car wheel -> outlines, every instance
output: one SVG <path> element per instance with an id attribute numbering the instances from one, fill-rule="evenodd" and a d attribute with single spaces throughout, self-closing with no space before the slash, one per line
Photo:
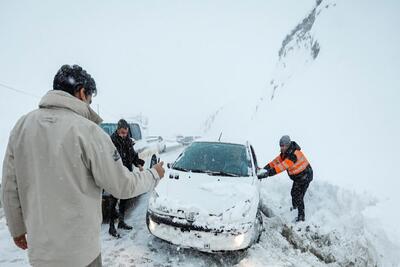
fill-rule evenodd
<path id="1" fill-rule="evenodd" d="M 151 231 L 149 227 L 149 215 L 150 217 L 148 210 L 146 213 L 146 225 L 149 232 L 151 233 Z"/>
<path id="2" fill-rule="evenodd" d="M 150 162 L 150 168 L 152 168 L 156 163 L 157 165 L 157 159 L 156 155 L 153 155 Z"/>

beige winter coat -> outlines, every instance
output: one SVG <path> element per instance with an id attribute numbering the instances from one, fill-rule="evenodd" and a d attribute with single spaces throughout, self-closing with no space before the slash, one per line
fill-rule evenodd
<path id="1" fill-rule="evenodd" d="M 103 188 L 116 197 L 121 199 L 130 198 L 151 190 L 160 178 L 154 169 L 131 173 L 124 166 L 110 138 L 97 124 L 101 122 L 100 118 L 87 104 L 65 92 L 51 90 L 43 97 L 37 109 L 22 117 L 12 130 L 3 165 L 2 198 L 7 223 L 12 236 L 17 237 L 27 232 L 28 250 L 30 263 L 35 266 L 86 266 L 100 254 L 101 206 L 101 192 Z"/>

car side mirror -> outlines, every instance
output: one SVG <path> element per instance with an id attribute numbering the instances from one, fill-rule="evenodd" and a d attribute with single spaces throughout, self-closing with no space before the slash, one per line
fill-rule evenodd
<path id="1" fill-rule="evenodd" d="M 257 175 L 258 179 L 260 179 L 267 178 L 268 176 L 268 171 L 264 169 L 261 169 L 257 171 Z"/>
<path id="2" fill-rule="evenodd" d="M 172 164 L 171 163 L 167 163 L 167 168 L 170 169 L 172 168 Z"/>

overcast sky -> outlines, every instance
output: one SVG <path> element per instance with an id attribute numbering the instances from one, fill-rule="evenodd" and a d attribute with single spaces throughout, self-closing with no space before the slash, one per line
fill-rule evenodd
<path id="1" fill-rule="evenodd" d="M 0 152 L 3 156 L 10 130 L 19 117 L 37 107 L 40 97 L 52 88 L 53 77 L 62 64 L 80 64 L 95 78 L 99 92 L 92 105 L 106 121 L 116 121 L 122 116 L 127 117 L 141 113 L 149 118 L 150 134 L 200 134 L 201 126 L 208 116 L 227 103 L 238 113 L 244 113 L 256 105 L 242 100 L 256 100 L 262 95 L 269 97 L 271 91 L 268 85 L 273 73 L 283 39 L 315 6 L 315 0 L 279 0 L 261 1 L 112 1 L 0 1 L 0 83 L 28 93 L 24 94 L 0 86 Z M 322 47 L 320 55 L 312 69 L 305 68 L 296 73 L 290 86 L 279 91 L 275 102 L 265 102 L 267 111 L 260 115 L 259 123 L 269 129 L 265 133 L 259 129 L 259 153 L 266 162 L 275 152 L 275 144 L 280 134 L 289 133 L 295 136 L 302 136 L 302 143 L 308 143 L 315 159 L 328 166 L 333 155 L 341 160 L 343 148 L 355 148 L 355 141 L 365 154 L 371 150 L 379 165 L 392 165 L 398 145 L 397 138 L 399 131 L 399 75 L 400 54 L 398 49 L 400 20 L 398 14 L 400 1 L 386 1 L 384 5 L 376 1 L 339 1 L 336 7 L 325 12 L 314 28 Z M 309 111 L 309 123 L 293 128 L 294 122 L 282 123 L 279 116 L 290 119 L 292 110 L 302 106 L 302 112 Z M 237 119 L 232 111 L 221 125 L 226 126 L 230 120 L 235 132 Z M 341 177 L 346 178 L 358 169 L 350 167 Z M 322 145 L 327 141 L 340 144 L 330 148 Z M 390 168 L 380 168 L 388 177 L 392 177 Z M 243 135 L 250 130 L 243 127 L 236 131 Z M 357 164 L 366 163 L 360 157 Z M 396 145 L 393 149 L 389 149 L 391 143 Z"/>
<path id="2" fill-rule="evenodd" d="M 93 108 L 100 111 L 101 116 L 108 121 L 116 121 L 122 116 L 127 117 L 141 113 L 149 118 L 151 134 L 197 133 L 204 120 L 213 112 L 225 103 L 239 98 L 248 93 L 248 89 L 265 89 L 271 69 L 277 58 L 277 52 L 284 37 L 313 6 L 315 2 L 310 0 L 299 2 L 294 0 L 274 1 L 61 1 L 0 1 L 0 83 L 28 92 L 39 97 L 51 89 L 53 76 L 62 64 L 79 64 L 95 78 L 99 92 L 93 103 Z M 0 86 L 2 131 L 9 131 L 17 118 L 37 106 L 38 99 L 13 92 Z M 20 99 L 14 102 L 10 99 Z"/>

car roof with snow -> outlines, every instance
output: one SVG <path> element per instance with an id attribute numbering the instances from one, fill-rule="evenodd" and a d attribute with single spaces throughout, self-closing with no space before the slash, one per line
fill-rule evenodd
<path id="1" fill-rule="evenodd" d="M 246 146 L 250 143 L 248 141 L 244 139 L 234 138 L 221 138 L 221 140 L 219 140 L 216 138 L 200 138 L 193 141 L 193 143 L 202 142 L 222 143 L 234 144 L 238 144 Z"/>

